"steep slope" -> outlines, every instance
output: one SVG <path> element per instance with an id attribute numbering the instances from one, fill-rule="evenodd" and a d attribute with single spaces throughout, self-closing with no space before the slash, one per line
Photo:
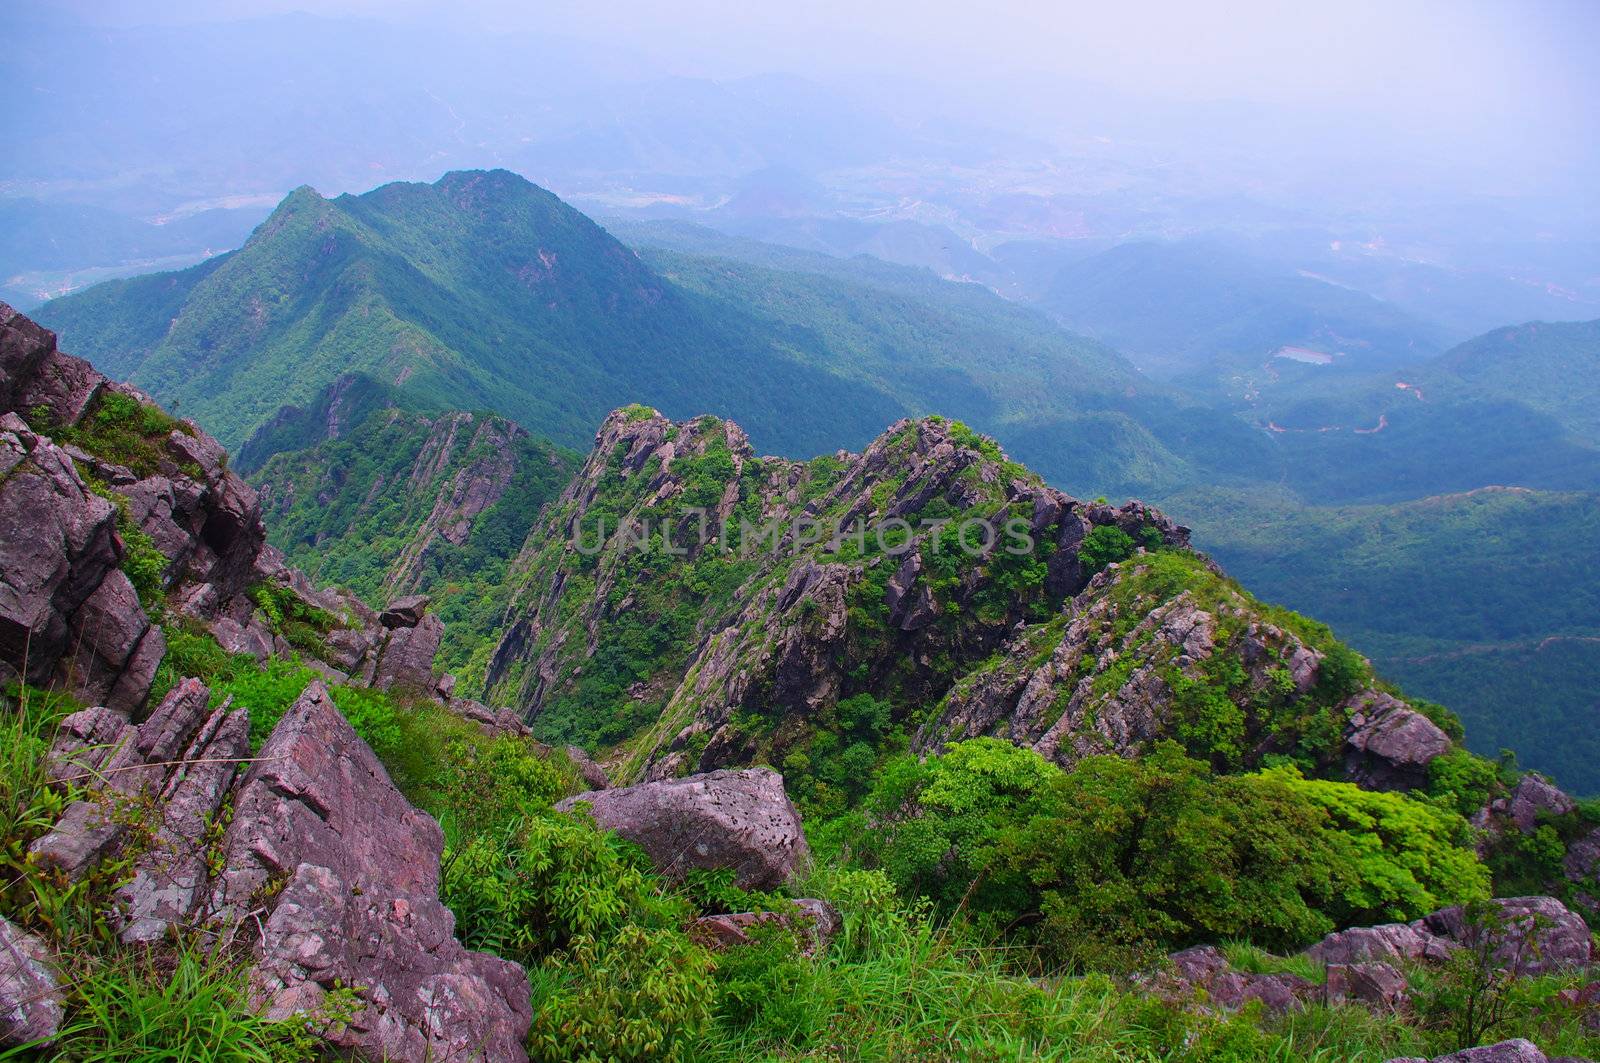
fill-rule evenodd
<path id="1" fill-rule="evenodd" d="M 1028 745 L 1067 766 L 1092 753 L 1139 754 L 1168 738 L 1222 770 L 1248 769 L 1278 755 L 1307 770 L 1389 787 L 1425 787 L 1428 763 L 1452 748 L 1445 730 L 1375 687 L 1370 667 L 1319 624 L 1261 605 L 1188 548 L 1188 530 L 1137 502 L 1118 507 L 1073 500 L 1007 458 L 994 442 L 942 418 L 900 422 L 862 451 L 798 462 L 756 457 L 739 427 L 708 417 L 676 425 L 651 410 L 629 407 L 606 420 L 588 462 L 532 535 L 515 569 L 516 597 L 487 679 L 495 699 L 522 707 L 536 734 L 626 748 L 624 771 L 659 777 L 752 762 L 781 764 L 794 787 L 857 793 L 881 755 L 906 745 L 935 752 L 948 740 L 994 734 Z"/>
<path id="2" fill-rule="evenodd" d="M 500 416 L 459 412 L 424 414 L 403 408 L 391 391 L 363 376 L 341 377 L 310 409 L 283 411 L 264 431 L 281 449 L 250 477 L 259 494 L 270 541 L 317 583 L 348 587 L 376 607 L 398 596 L 426 592 L 447 628 L 439 659 L 445 668 L 463 677 L 481 675 L 491 633 L 505 607 L 503 574 L 544 504 L 560 492 L 576 467 L 577 459 Z"/>
<path id="3" fill-rule="evenodd" d="M 1600 554 L 1600 496 L 1498 487 L 1390 504 L 1308 507 L 1280 488 L 1245 492 L 1196 489 L 1162 500 L 1172 513 L 1204 516 L 1195 539 L 1258 593 L 1324 620 L 1374 659 L 1381 671 L 1418 693 L 1450 705 L 1465 721 L 1468 745 L 1485 756 L 1512 747 L 1524 765 L 1545 772 L 1580 794 L 1600 793 L 1595 682 L 1600 658 L 1600 587 L 1593 577 L 1593 559 Z"/>

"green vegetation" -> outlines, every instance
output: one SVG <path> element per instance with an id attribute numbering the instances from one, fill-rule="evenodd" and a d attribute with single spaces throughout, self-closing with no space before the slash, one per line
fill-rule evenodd
<path id="1" fill-rule="evenodd" d="M 347 586 L 376 609 L 402 593 L 428 593 L 447 630 L 438 663 L 464 681 L 463 693 L 475 693 L 510 595 L 505 574 L 544 505 L 562 489 L 576 464 L 571 455 L 534 438 L 503 419 L 486 415 L 430 415 L 396 407 L 394 393 L 365 378 L 347 378 L 306 413 L 304 431 L 294 430 L 292 417 L 274 426 L 276 444 L 297 447 L 271 455 L 250 478 L 262 492 L 270 542 L 320 584 Z M 457 529 L 435 512 L 442 500 L 457 500 L 469 490 L 498 490 L 498 496 Z M 333 439 L 323 438 L 334 402 L 341 413 L 355 411 Z M 315 655 L 316 626 L 290 625 L 304 637 L 295 646 Z"/>
<path id="2" fill-rule="evenodd" d="M 168 448 L 168 440 L 174 431 L 193 436 L 193 429 L 155 406 L 119 391 L 108 388 L 99 392 L 77 425 L 71 426 L 53 424 L 46 410 L 35 411 L 30 419 L 36 429 L 50 434 L 58 443 L 76 445 L 110 463 L 127 467 L 137 476 L 145 477 L 157 473 L 163 464 L 171 464 L 197 479 L 203 479 L 203 472 L 191 462 L 175 460 Z"/>
<path id="3" fill-rule="evenodd" d="M 1414 918 L 1443 905 L 1488 895 L 1488 872 L 1475 859 L 1464 819 L 1400 795 L 1366 793 L 1349 784 L 1307 780 L 1285 768 L 1247 776 L 1216 776 L 1169 744 L 1139 762 L 1097 756 L 1064 773 L 1032 752 L 992 738 L 955 744 L 937 760 L 895 760 L 879 777 L 851 843 L 870 866 L 882 866 L 903 893 L 930 897 L 941 915 L 963 914 L 985 936 L 1031 943 L 1057 962 L 1079 967 L 1132 970 L 1177 947 L 1225 939 L 1246 940 L 1277 949 L 1302 947 L 1337 926 Z"/>
<path id="4" fill-rule="evenodd" d="M 1600 506 L 1593 495 L 1499 489 L 1398 504 L 1307 508 L 1281 492 L 1194 491 L 1169 503 L 1169 511 L 1198 525 L 1197 539 L 1232 575 L 1261 595 L 1322 619 L 1373 659 L 1378 671 L 1414 693 L 1448 705 L 1463 719 L 1466 745 L 1486 757 L 1514 747 L 1523 765 L 1545 772 L 1576 794 L 1600 793 L 1600 735 L 1591 724 L 1595 690 L 1600 684 L 1600 586 L 1581 576 L 1600 553 Z"/>

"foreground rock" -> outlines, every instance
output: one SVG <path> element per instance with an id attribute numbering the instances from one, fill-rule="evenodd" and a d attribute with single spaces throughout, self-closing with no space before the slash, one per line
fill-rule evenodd
<path id="1" fill-rule="evenodd" d="M 248 723 L 242 712 L 208 708 L 209 690 L 196 679 L 181 680 L 143 722 L 135 726 L 105 707 L 95 707 L 70 715 L 61 724 L 51 752 L 51 774 L 59 781 L 71 781 L 86 789 L 86 796 L 67 807 L 52 830 L 32 843 L 30 854 L 38 864 L 76 878 L 96 862 L 115 851 L 134 830 L 154 832 L 125 895 L 135 898 L 136 919 L 172 920 L 192 912 L 204 874 L 203 860 L 198 864 L 205 821 L 219 808 L 240 758 L 248 754 Z M 158 938 L 164 925 L 139 932 Z"/>
<path id="2" fill-rule="evenodd" d="M 752 934 L 763 927 L 778 927 L 795 935 L 804 955 L 811 956 L 826 948 L 841 928 L 841 920 L 837 911 L 824 901 L 810 898 L 793 900 L 791 910 L 734 913 L 705 916 L 694 920 L 689 929 L 691 935 L 709 947 L 717 949 L 747 945 L 753 942 Z"/>
<path id="3" fill-rule="evenodd" d="M 1327 965 L 1324 998 L 1328 1004 L 1356 1003 L 1376 1012 L 1388 1013 L 1402 1010 L 1409 1002 L 1409 989 L 1405 975 L 1390 964 L 1382 962 L 1366 962 L 1360 963 Z"/>
<path id="4" fill-rule="evenodd" d="M 444 1059 L 520 1060 L 531 1016 L 527 978 L 519 966 L 492 956 L 468 951 L 454 937 L 454 918 L 437 898 L 443 834 L 431 817 L 413 808 L 393 786 L 376 757 L 339 713 L 323 684 L 313 683 L 286 713 L 239 786 L 224 846 L 225 868 L 213 899 L 213 916 L 251 939 L 256 961 L 250 981 L 257 998 L 272 1018 L 316 1010 L 336 985 L 360 986 L 364 1007 L 349 1023 L 326 1034 L 331 1044 L 371 1057 L 405 1062 Z M 276 906 L 257 928 L 252 920 L 262 897 L 277 894 Z"/>
<path id="5" fill-rule="evenodd" d="M 60 1030 L 64 1014 L 63 994 L 48 951 L 43 942 L 0 917 L 0 1049 L 46 1042 L 54 1038 Z"/>
<path id="6" fill-rule="evenodd" d="M 1166 995 L 1186 998 L 1199 997 L 1207 1006 L 1231 1011 L 1239 1009 L 1251 1001 L 1259 1001 L 1268 1012 L 1279 1015 L 1299 1007 L 1318 995 L 1318 986 L 1303 977 L 1287 973 L 1271 974 L 1243 973 L 1231 969 L 1223 952 L 1212 946 L 1198 946 L 1172 954 L 1169 958 L 1171 969 L 1156 980 L 1157 989 Z"/>
<path id="7" fill-rule="evenodd" d="M 1520 976 L 1579 969 L 1588 966 L 1594 959 L 1593 940 L 1585 920 L 1554 897 L 1540 896 L 1497 899 L 1493 902 L 1505 923 L 1504 930 L 1484 931 L 1469 925 L 1461 907 L 1448 908 L 1426 916 L 1415 925 L 1461 946 L 1475 946 L 1482 934 L 1492 933 L 1495 961 Z"/>
<path id="8" fill-rule="evenodd" d="M 1477 1047 L 1433 1058 L 1432 1063 L 1550 1063 L 1549 1058 L 1532 1043 L 1520 1038 L 1489 1045 Z M 1431 1063 L 1422 1057 L 1404 1057 L 1388 1061 L 1388 1063 Z"/>
<path id="9" fill-rule="evenodd" d="M 782 776 L 766 767 L 735 771 L 725 770 L 678 779 L 649 782 L 630 787 L 586 792 L 557 803 L 557 810 L 572 811 L 580 804 L 588 806 L 597 824 L 642 846 L 663 874 L 680 878 L 691 869 L 734 869 L 736 884 L 745 889 L 771 890 L 795 878 L 810 858 L 799 815 L 784 791 Z"/>

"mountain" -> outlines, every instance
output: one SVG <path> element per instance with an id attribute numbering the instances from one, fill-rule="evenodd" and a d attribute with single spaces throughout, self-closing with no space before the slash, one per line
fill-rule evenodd
<path id="1" fill-rule="evenodd" d="M 518 589 L 485 681 L 493 699 L 513 703 L 548 739 L 627 748 L 634 770 L 655 778 L 756 762 L 781 764 L 796 786 L 847 787 L 898 741 L 936 752 L 946 741 L 992 734 L 1027 745 L 1067 767 L 1096 752 L 1136 756 L 1171 738 L 1222 770 L 1242 770 L 1272 755 L 1295 759 L 1311 772 L 1416 774 L 1418 766 L 1370 764 L 1349 745 L 1365 724 L 1356 706 L 1376 681 L 1365 662 L 1318 625 L 1260 604 L 1187 548 L 1189 531 L 1145 506 L 1085 503 L 1059 492 L 963 424 L 938 418 L 898 422 L 862 452 L 798 461 L 756 457 L 739 426 L 707 417 L 677 424 L 636 406 L 608 417 L 583 468 L 531 534 L 510 578 Z"/>
<path id="2" fill-rule="evenodd" d="M 836 430 L 864 435 L 893 405 L 868 385 L 843 381 L 791 358 L 744 318 L 670 286 L 601 229 L 548 193 L 505 171 L 450 174 L 434 185 L 390 185 L 360 196 L 325 200 L 307 187 L 291 194 L 238 252 L 189 271 L 121 282 L 57 302 L 40 314 L 72 344 L 211 427 L 224 442 L 237 445 L 287 401 L 305 405 L 340 374 L 360 371 L 458 408 L 493 409 L 564 442 L 582 442 L 606 409 L 641 394 L 672 408 L 738 411 L 764 429 L 768 446 L 806 449 L 826 446 L 812 413 L 826 407 L 845 417 Z"/>
<path id="3" fill-rule="evenodd" d="M 434 409 L 482 409 L 499 413 L 562 445 L 583 446 L 607 409 L 633 400 L 681 415 L 701 409 L 739 418 L 762 449 L 799 456 L 863 443 L 887 420 L 944 410 L 992 428 L 1015 424 L 1018 452 L 1040 460 L 1051 477 L 1084 489 L 1145 490 L 1189 481 L 1208 462 L 1260 463 L 1267 445 L 1245 427 L 1148 382 L 1120 356 L 978 288 L 956 289 L 919 270 L 878 273 L 864 289 L 857 278 L 651 250 L 638 255 L 550 194 L 505 171 L 450 174 L 434 185 L 389 185 L 360 196 L 324 199 L 307 188 L 293 193 L 238 251 L 189 270 L 115 282 L 49 303 L 39 317 L 107 367 L 195 417 L 226 442 L 238 446 L 287 402 L 306 407 L 337 377 L 354 371 L 371 376 Z"/>
<path id="4" fill-rule="evenodd" d="M 1199 1041 L 1290 1059 L 1300 1044 L 1258 1002 L 1328 1025 L 1318 1048 L 1355 1059 L 1460 1044 L 1427 994 L 1459 986 L 1451 951 L 1531 915 L 1535 965 L 1512 973 L 1542 1009 L 1504 1027 L 1574 1051 L 1595 1045 L 1578 1008 L 1592 951 L 1583 891 L 1600 828 L 1559 789 L 1462 753 L 1446 710 L 1401 700 L 1319 624 L 1260 603 L 1186 545 L 1186 531 L 1147 507 L 1082 503 L 1048 487 L 986 438 L 941 417 L 896 423 L 865 450 L 802 462 L 757 457 L 736 425 L 709 416 L 677 424 L 637 405 L 609 415 L 587 460 L 534 527 L 506 584 L 515 600 L 491 671 L 547 731 L 624 740 L 610 768 L 533 741 L 515 715 L 465 699 L 435 667 L 442 625 L 424 598 L 402 597 L 378 613 L 344 590 L 319 591 L 264 541 L 258 500 L 213 439 L 57 348 L 51 334 L 0 304 L 0 552 L 7 578 L 0 600 L 0 718 L 8 729 L 0 809 L 0 1050 L 44 1043 L 60 1058 L 182 1055 L 205 1028 L 229 1055 L 288 1060 L 335 1054 L 408 1063 L 480 1053 L 496 1060 L 677 1059 L 807 1058 L 845 1036 L 870 1058 L 1087 1045 L 1174 1059 Z M 270 482 L 339 498 L 341 471 L 384 465 L 361 486 L 406 538 L 393 579 L 448 569 L 487 540 L 483 518 L 518 496 L 522 459 L 557 456 L 495 416 L 415 412 L 384 385 L 352 376 L 272 424 L 273 438 L 307 444 Z M 1384 986 L 1382 994 L 1344 988 L 1353 957 L 1381 947 L 1406 953 L 1354 969 Z M 772 528 L 748 554 L 711 517 Z M 826 542 L 812 525 L 858 517 L 871 526 Z M 409 485 L 449 507 L 417 523 Z M 295 497 L 286 514 L 307 533 L 320 505 Z M 381 542 L 375 522 L 356 518 L 339 527 Z M 470 520 L 460 506 L 512 484 Z M 1157 981 L 1106 977 L 1158 963 Z M 687 536 L 700 511 L 719 537 Z M 916 964 L 918 991 L 890 974 Z"/>

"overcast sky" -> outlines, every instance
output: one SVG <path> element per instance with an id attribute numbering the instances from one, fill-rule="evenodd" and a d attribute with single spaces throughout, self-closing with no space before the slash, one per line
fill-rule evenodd
<path id="1" fill-rule="evenodd" d="M 87 18 L 125 23 L 212 19 L 292 11 L 552 29 L 566 34 L 631 45 L 693 74 L 729 76 L 783 69 L 804 73 L 888 71 L 942 78 L 1004 78 L 1019 72 L 1068 75 L 1158 95 L 1301 101 L 1357 101 L 1455 114 L 1472 109 L 1495 114 L 1538 107 L 1592 110 L 1600 93 L 1600 4 L 1590 0 L 1347 0 L 1319 5 L 1271 0 L 1234 0 L 1228 3 L 1046 3 L 1009 0 L 809 0 L 803 3 L 753 3 L 748 0 L 678 0 L 671 2 L 567 0 L 332 0 L 64 0 Z"/>
<path id="2" fill-rule="evenodd" d="M 1545 170 L 1588 168 L 1600 153 L 1600 0 L 1344 0 L 1323 4 L 1252 0 L 1223 3 L 1052 3 L 1006 0 L 819 0 L 779 3 L 744 0 L 449 0 L 332 0 L 49 0 L 89 20 L 128 23 L 224 19 L 294 11 L 452 25 L 543 30 L 635 49 L 674 73 L 721 78 L 783 70 L 845 87 L 889 107 L 919 99 L 918 83 L 942 106 L 968 98 L 974 117 L 988 113 L 996 126 L 1047 126 L 1053 102 L 1077 99 L 1055 87 L 1092 82 L 1144 97 L 1184 102 L 1239 101 L 1302 114 L 1310 125 L 1328 115 L 1454 145 L 1458 158 L 1499 157 L 1499 163 Z"/>

